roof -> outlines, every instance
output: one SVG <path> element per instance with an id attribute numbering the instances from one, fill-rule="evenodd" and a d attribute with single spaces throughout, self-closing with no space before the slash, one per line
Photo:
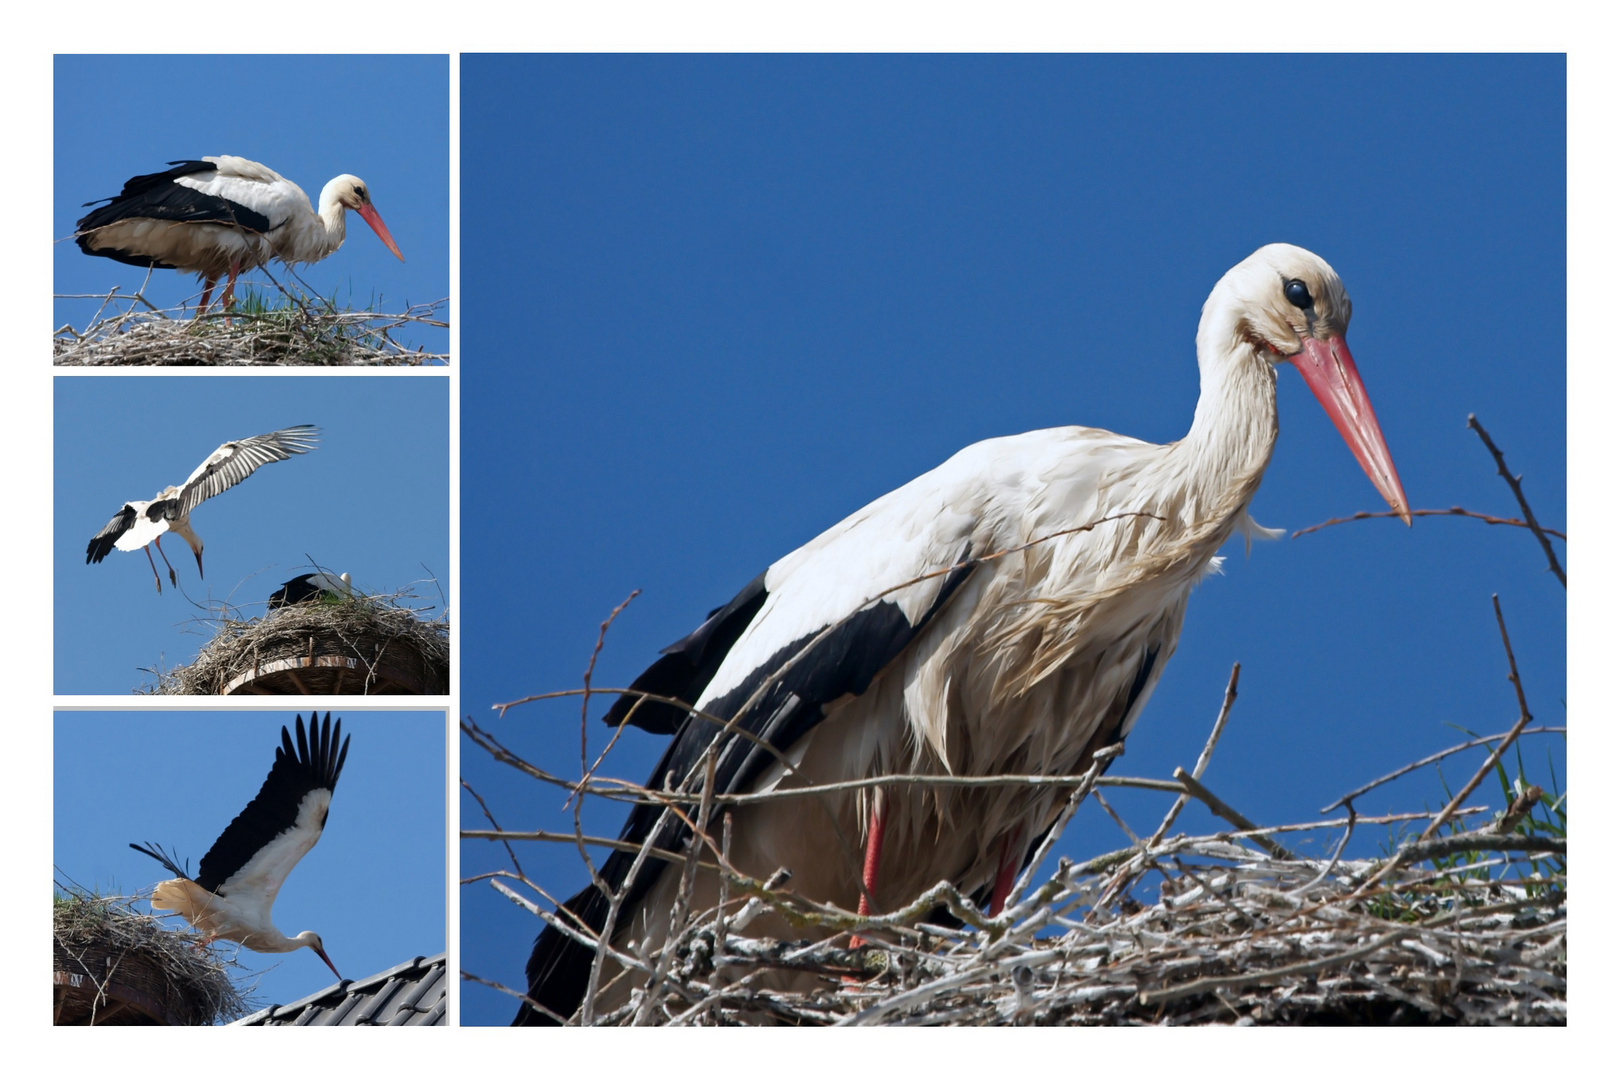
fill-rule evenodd
<path id="1" fill-rule="evenodd" d="M 236 1021 L 234 1026 L 444 1026 L 446 1022 L 446 952 L 429 957 L 419 957 L 363 980 L 347 980 L 292 1004 L 272 1006 Z"/>

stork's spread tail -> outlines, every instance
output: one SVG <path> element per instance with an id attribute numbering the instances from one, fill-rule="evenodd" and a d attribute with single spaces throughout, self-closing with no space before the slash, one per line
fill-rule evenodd
<path id="1" fill-rule="evenodd" d="M 130 847 L 159 861 L 167 870 L 178 878 L 190 878 L 189 872 L 177 864 L 177 857 L 164 851 L 160 845 L 151 844 L 143 845 L 131 843 Z"/>

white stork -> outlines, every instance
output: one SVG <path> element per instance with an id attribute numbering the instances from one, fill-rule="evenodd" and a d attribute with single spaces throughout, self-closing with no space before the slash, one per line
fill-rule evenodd
<path id="1" fill-rule="evenodd" d="M 1296 366 L 1383 497 L 1410 523 L 1408 504 L 1344 337 L 1352 308 L 1338 277 L 1323 259 L 1298 247 L 1273 243 L 1224 274 L 1205 304 L 1196 338 L 1202 391 L 1188 435 L 1159 446 L 1093 428 L 1066 427 L 983 441 L 853 514 L 774 564 L 643 673 L 631 689 L 689 702 L 749 734 L 718 738 L 715 724 L 674 707 L 624 695 L 604 719 L 674 736 L 649 784 L 693 782 L 706 750 L 715 743 L 717 793 L 779 790 L 900 773 L 947 775 L 1073 774 L 1130 731 L 1174 650 L 1190 590 L 1219 561 L 1215 553 L 1233 532 L 1258 530 L 1247 513 L 1277 438 L 1276 367 Z M 744 805 L 733 812 L 732 861 L 759 880 L 785 867 L 798 895 L 864 912 L 893 910 L 943 880 L 999 913 L 1014 880 L 1061 810 L 1053 789 L 907 786 Z M 582 1002 L 594 951 L 547 926 L 528 961 L 529 996 L 557 1017 L 570 1017 Z M 630 886 L 612 933 L 617 947 L 634 953 L 662 944 L 680 875 L 649 858 Z M 644 804 L 632 810 L 619 838 L 679 852 L 691 834 L 680 818 Z M 603 930 L 608 900 L 590 886 L 563 904 L 562 916 L 596 932 Z M 633 857 L 615 851 L 600 872 L 611 888 L 625 884 Z M 780 939 L 804 934 L 766 913 L 754 930 Z M 694 910 L 716 903 L 715 877 L 699 874 Z M 619 979 L 599 999 L 603 1010 L 623 1001 L 629 980 Z M 526 1003 L 515 1024 L 556 1022 Z"/>
<path id="2" fill-rule="evenodd" d="M 298 576 L 286 582 L 268 598 L 268 608 L 272 609 L 332 597 L 340 599 L 353 596 L 351 576 L 347 573 L 334 577 L 322 571 Z"/>
<path id="3" fill-rule="evenodd" d="M 114 549 L 125 551 L 146 549 L 159 594 L 162 586 L 148 545 L 155 545 L 168 568 L 171 585 L 177 585 L 175 570 L 161 550 L 161 535 L 168 531 L 179 535 L 192 550 L 202 577 L 203 542 L 189 526 L 189 516 L 202 502 L 238 484 L 261 466 L 313 450 L 318 442 L 319 429 L 311 425 L 301 425 L 220 445 L 180 486 L 167 486 L 149 501 L 129 501 L 87 545 L 87 563 L 99 563 Z"/>
<path id="4" fill-rule="evenodd" d="M 271 909 L 282 884 L 297 862 L 317 844 L 327 819 L 331 798 L 345 762 L 349 740 L 341 737 L 341 719 L 334 726 L 329 712 L 319 725 L 312 710 L 307 741 L 301 715 L 295 718 L 297 745 L 284 725 L 274 763 L 259 793 L 227 827 L 200 862 L 198 875 L 192 879 L 161 846 L 133 844 L 129 846 L 158 860 L 175 878 L 154 886 L 152 908 L 177 912 L 211 941 L 223 938 L 256 951 L 278 953 L 309 947 L 342 979 L 324 950 L 320 935 L 308 930 L 288 938 L 271 922 Z"/>
<path id="5" fill-rule="evenodd" d="M 356 210 L 395 256 L 404 259 L 371 201 L 366 184 L 348 173 L 330 180 L 322 190 L 317 211 L 301 188 L 264 165 L 236 156 L 222 155 L 171 163 L 169 171 L 130 178 L 119 195 L 95 202 L 107 202 L 78 221 L 74 238 L 84 252 L 132 265 L 197 274 L 206 284 L 197 313 L 205 311 L 220 277 L 228 278 L 221 304 L 230 307 L 238 272 L 266 264 L 272 257 L 289 264 L 318 262 L 339 249 L 345 238 L 346 209 Z"/>

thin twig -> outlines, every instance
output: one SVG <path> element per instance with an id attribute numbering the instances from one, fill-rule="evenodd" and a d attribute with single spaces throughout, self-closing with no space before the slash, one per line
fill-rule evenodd
<path id="1" fill-rule="evenodd" d="M 1470 412 L 1467 425 L 1475 430 L 1495 460 L 1499 474 L 1506 480 L 1519 504 L 1527 526 L 1534 532 L 1543 549 L 1552 570 L 1567 591 L 1566 575 L 1547 537 L 1547 532 L 1539 525 L 1523 493 L 1520 482 L 1522 477 L 1515 476 L 1509 471 L 1503 455 L 1474 415 Z"/>
<path id="2" fill-rule="evenodd" d="M 1213 752 L 1226 724 L 1236 697 L 1241 664 L 1234 662 L 1216 721 L 1191 774 L 1195 780 L 1201 778 L 1211 759 Z M 1161 841 L 1173 824 L 1186 804 L 1189 795 L 1184 793 L 1178 796 L 1162 821 L 1149 840 L 1149 846 L 1155 845 Z"/>
<path id="3" fill-rule="evenodd" d="M 1530 523 L 1517 519 L 1497 517 L 1467 510 L 1459 506 L 1454 506 L 1448 509 L 1414 509 L 1409 512 L 1411 517 L 1444 516 L 1460 516 L 1472 518 L 1491 525 L 1501 525 L 1532 528 Z M 1331 519 L 1312 526 L 1300 529 L 1291 534 L 1292 539 L 1333 526 L 1354 521 L 1378 518 L 1400 518 L 1400 511 L 1385 511 L 1360 511 L 1345 517 Z M 1542 529 L 1546 534 L 1567 541 L 1566 534 L 1552 529 Z"/>
<path id="4" fill-rule="evenodd" d="M 1508 677 L 1513 685 L 1521 713 L 1519 719 L 1493 750 L 1476 773 L 1462 788 L 1420 836 L 1420 840 L 1429 840 L 1472 792 L 1495 767 L 1505 751 L 1520 735 L 1532 718 L 1528 708 L 1498 597 L 1493 593 L 1493 607 L 1510 668 Z"/>

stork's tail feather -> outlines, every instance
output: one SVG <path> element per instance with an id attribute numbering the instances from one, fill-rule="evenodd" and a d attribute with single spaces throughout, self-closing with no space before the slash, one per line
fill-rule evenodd
<path id="1" fill-rule="evenodd" d="M 548 924 L 539 936 L 526 968 L 529 983 L 528 996 L 557 1017 L 568 1018 L 578 1010 L 584 999 L 596 951 Z M 560 906 L 556 917 L 571 922 L 576 918 L 585 925 L 581 931 L 590 937 L 601 933 L 606 921 L 608 903 L 593 883 Z M 524 1001 L 511 1026 L 557 1026 L 557 1019 Z"/>
<path id="2" fill-rule="evenodd" d="M 164 851 L 160 845 L 150 844 L 144 845 L 129 843 L 130 847 L 157 860 L 171 873 L 177 877 L 190 879 L 189 869 L 183 869 L 177 863 L 177 857 Z"/>

